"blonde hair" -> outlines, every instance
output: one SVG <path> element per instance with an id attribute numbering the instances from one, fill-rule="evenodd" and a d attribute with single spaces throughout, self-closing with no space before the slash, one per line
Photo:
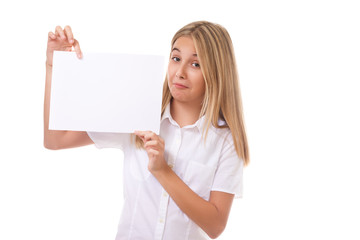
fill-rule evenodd
<path id="1" fill-rule="evenodd" d="M 249 164 L 249 154 L 248 145 L 243 115 L 243 111 L 236 62 L 232 42 L 230 36 L 225 28 L 220 25 L 205 21 L 197 21 L 189 24 L 180 29 L 174 36 L 171 42 L 171 49 L 178 38 L 184 36 L 188 36 L 192 37 L 200 63 L 205 82 L 205 93 L 200 116 L 205 115 L 205 140 L 211 124 L 217 128 L 229 128 L 232 134 L 234 146 L 238 156 L 244 161 L 244 165 Z M 163 86 L 162 109 L 161 116 L 164 112 L 166 107 L 170 102 L 172 98 L 168 84 L 167 75 Z M 141 147 L 142 143 L 140 138 L 136 138 L 136 145 Z M 219 125 L 218 120 L 224 120 L 226 125 Z"/>

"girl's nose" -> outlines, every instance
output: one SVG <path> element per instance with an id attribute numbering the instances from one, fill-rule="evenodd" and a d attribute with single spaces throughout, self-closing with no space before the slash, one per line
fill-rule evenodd
<path id="1" fill-rule="evenodd" d="M 176 75 L 177 78 L 179 78 L 183 79 L 184 77 L 180 74 L 177 72 Z"/>
<path id="2" fill-rule="evenodd" d="M 181 65 L 177 70 L 175 76 L 176 74 L 176 77 L 180 79 L 184 79 L 186 77 L 185 72 L 184 66 Z"/>

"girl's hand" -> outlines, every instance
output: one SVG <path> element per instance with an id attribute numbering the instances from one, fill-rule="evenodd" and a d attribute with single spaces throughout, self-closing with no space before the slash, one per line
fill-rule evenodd
<path id="1" fill-rule="evenodd" d="M 144 143 L 144 146 L 147 152 L 149 159 L 148 169 L 152 174 L 160 172 L 167 169 L 169 167 L 168 166 L 164 158 L 164 154 L 165 144 L 164 140 L 161 137 L 150 131 L 135 131 L 134 134 L 140 137 Z"/>
<path id="2" fill-rule="evenodd" d="M 51 32 L 48 33 L 47 51 L 46 52 L 47 57 L 46 61 L 47 65 L 52 66 L 53 62 L 53 52 L 54 50 L 59 51 L 75 51 L 77 54 L 78 58 L 82 58 L 82 54 L 79 43 L 76 39 L 74 39 L 72 31 L 70 27 L 71 26 L 65 26 L 64 30 L 59 26 L 58 25 L 55 29 L 55 33 Z"/>

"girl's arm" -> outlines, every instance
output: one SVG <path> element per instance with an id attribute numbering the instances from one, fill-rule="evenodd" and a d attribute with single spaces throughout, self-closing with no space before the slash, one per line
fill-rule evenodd
<path id="1" fill-rule="evenodd" d="M 200 227 L 212 238 L 217 238 L 222 233 L 225 228 L 227 221 L 234 196 L 235 195 L 222 192 L 213 191 L 211 192 L 209 202 L 203 199 L 194 192 L 167 166 L 164 170 L 153 172 L 153 174 L 182 211 Z"/>
<path id="2" fill-rule="evenodd" d="M 139 136 L 144 141 L 144 145 L 149 157 L 149 163 L 148 168 L 149 170 L 159 182 L 183 212 L 200 227 L 212 238 L 217 238 L 222 233 L 225 228 L 231 207 L 234 196 L 235 195 L 222 192 L 214 191 L 211 192 L 209 201 L 205 200 L 192 191 L 175 173 L 167 164 L 164 158 L 164 141 L 159 136 L 152 132 L 147 131 L 143 132 L 138 131 L 134 133 Z"/>
<path id="3" fill-rule="evenodd" d="M 86 132 L 78 131 L 67 131 L 49 130 L 49 119 L 51 87 L 52 74 L 53 52 L 54 50 L 63 51 L 71 51 L 73 47 L 77 53 L 79 58 L 81 57 L 81 52 L 79 44 L 77 40 L 73 38 L 72 30 L 71 30 L 70 26 L 66 26 L 63 30 L 60 26 L 56 26 L 55 33 L 49 32 L 48 37 L 47 49 L 46 54 L 47 54 L 46 67 L 46 81 L 45 85 L 44 108 L 44 148 L 55 150 L 60 149 L 77 147 L 92 144 L 93 142 L 90 138 Z"/>

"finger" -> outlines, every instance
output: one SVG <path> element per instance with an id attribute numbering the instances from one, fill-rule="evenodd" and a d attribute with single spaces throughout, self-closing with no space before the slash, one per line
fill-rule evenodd
<path id="1" fill-rule="evenodd" d="M 139 131 L 134 131 L 134 134 L 139 137 L 143 139 L 143 134 L 144 136 L 143 132 Z"/>
<path id="2" fill-rule="evenodd" d="M 48 33 L 48 37 L 53 40 L 57 39 L 56 38 L 56 35 L 52 32 L 51 31 Z"/>
<path id="3" fill-rule="evenodd" d="M 135 135 L 140 138 L 143 142 L 144 144 L 145 142 L 145 140 L 143 134 L 144 136 L 144 133 L 140 131 L 135 131 L 134 134 Z"/>
<path id="4" fill-rule="evenodd" d="M 156 140 L 159 138 L 157 136 L 154 132 L 148 131 L 147 134 L 146 133 L 144 137 L 146 141 L 152 140 Z"/>
<path id="5" fill-rule="evenodd" d="M 149 141 L 150 140 L 158 140 L 159 138 L 160 137 L 153 132 L 151 131 L 135 131 L 134 134 L 140 137 L 145 142 Z"/>
<path id="6" fill-rule="evenodd" d="M 66 38 L 66 37 L 63 30 L 60 26 L 57 26 L 55 30 L 56 35 L 60 37 L 61 39 L 65 40 Z"/>
<path id="7" fill-rule="evenodd" d="M 69 43 L 73 44 L 74 43 L 74 39 L 72 31 L 70 25 L 69 27 L 68 25 L 64 27 L 64 29 L 65 35 L 66 35 L 69 42 Z"/>
<path id="8" fill-rule="evenodd" d="M 145 148 L 158 148 L 159 146 L 159 142 L 155 140 L 150 140 L 152 141 L 147 141 L 144 145 Z"/>
<path id="9" fill-rule="evenodd" d="M 136 131 L 133 133 L 141 138 L 144 138 L 147 133 L 148 135 L 149 131 Z"/>
<path id="10" fill-rule="evenodd" d="M 79 42 L 75 39 L 74 40 L 74 51 L 76 52 L 79 59 L 82 58 L 82 52 L 80 48 Z"/>
<path id="11" fill-rule="evenodd" d="M 154 156 L 158 156 L 159 155 L 159 151 L 158 151 L 154 149 L 149 149 L 148 152 L 148 154 L 152 154 Z"/>
<path id="12" fill-rule="evenodd" d="M 151 139 L 145 142 L 144 147 L 147 148 L 145 147 L 150 147 L 155 148 L 159 150 L 160 149 L 164 149 L 165 143 L 164 145 L 164 141 L 160 138 L 162 137 L 154 137 L 156 138 L 151 138 Z"/>

